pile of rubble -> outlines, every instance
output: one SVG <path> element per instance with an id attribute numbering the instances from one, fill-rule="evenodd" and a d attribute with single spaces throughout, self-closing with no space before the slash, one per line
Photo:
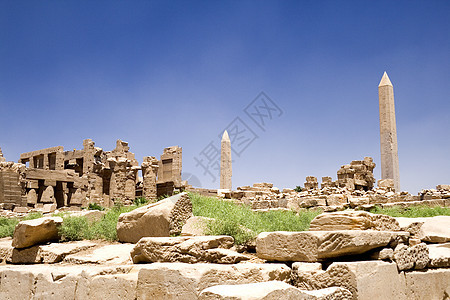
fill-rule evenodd
<path id="1" fill-rule="evenodd" d="M 183 193 L 121 215 L 117 226 L 120 243 L 84 241 L 61 243 L 58 230 L 63 218 L 51 217 L 19 222 L 12 239 L 0 239 L 0 257 L 6 264 L 0 265 L 0 299 L 102 299 L 106 298 L 135 299 L 397 299 L 444 299 L 450 292 L 450 216 L 404 220 L 362 211 L 348 211 L 321 214 L 312 221 L 310 231 L 298 232 L 264 232 L 257 235 L 255 252 L 246 252 L 235 246 L 231 236 L 202 236 L 192 225 L 200 219 L 192 216 L 192 205 L 187 194 Z M 99 218 L 102 212 L 89 212 L 91 218 Z"/>

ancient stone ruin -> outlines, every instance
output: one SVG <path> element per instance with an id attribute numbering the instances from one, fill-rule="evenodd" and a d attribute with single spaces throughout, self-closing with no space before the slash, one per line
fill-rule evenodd
<path id="1" fill-rule="evenodd" d="M 162 195 L 172 195 L 175 190 L 182 190 L 184 187 L 181 179 L 182 149 L 178 146 L 166 148 L 159 160 L 151 156 L 145 157 L 141 167 L 126 142 L 117 139 L 116 148 L 111 151 L 106 151 L 96 146 L 92 140 L 85 139 L 81 150 L 65 151 L 62 146 L 43 149 L 20 154 L 19 163 L 6 162 L 0 150 L 0 204 L 5 208 L 11 209 L 15 207 L 36 208 L 51 210 L 61 207 L 85 207 L 90 203 L 96 203 L 105 207 L 111 207 L 115 201 L 132 201 L 138 197 L 144 197 L 149 200 L 153 200 Z M 137 175 L 142 169 L 142 179 Z"/>

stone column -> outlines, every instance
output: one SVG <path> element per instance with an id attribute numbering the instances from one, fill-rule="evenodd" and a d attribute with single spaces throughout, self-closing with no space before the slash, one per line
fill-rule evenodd
<path id="1" fill-rule="evenodd" d="M 6 162 L 6 160 L 3 155 L 1 148 L 0 149 L 0 162 Z"/>
<path id="2" fill-rule="evenodd" d="M 381 175 L 382 179 L 393 179 L 395 191 L 400 192 L 399 166 L 397 138 L 394 99 L 393 86 L 386 72 L 385 71 L 378 87 L 379 95 L 380 130 L 381 161 Z"/>
<path id="3" fill-rule="evenodd" d="M 220 189 L 227 189 L 232 190 L 232 168 L 231 147 L 231 143 L 227 132 L 225 129 L 221 142 L 221 153 L 220 176 Z"/>
<path id="4" fill-rule="evenodd" d="M 156 188 L 158 170 L 159 166 L 159 161 L 155 157 L 149 156 L 144 158 L 144 160 L 141 166 L 142 170 L 143 180 L 143 197 L 149 200 L 157 200 L 157 186 Z"/>

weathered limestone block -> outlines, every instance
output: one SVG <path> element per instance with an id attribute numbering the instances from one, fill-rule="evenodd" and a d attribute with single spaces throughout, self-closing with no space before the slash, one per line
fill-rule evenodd
<path id="1" fill-rule="evenodd" d="M 37 202 L 38 197 L 37 196 L 35 189 L 31 189 L 27 194 L 27 204 L 35 205 Z"/>
<path id="2" fill-rule="evenodd" d="M 275 280 L 280 281 L 289 282 L 290 278 L 291 269 L 283 264 L 238 264 L 232 265 L 212 264 L 158 263 L 153 263 L 142 267 L 138 274 L 137 293 L 137 299 L 182 299 L 186 300 L 193 299 L 198 299 L 198 296 L 202 290 L 215 285 L 234 284 L 242 284 L 269 281 Z"/>
<path id="3" fill-rule="evenodd" d="M 19 249 L 21 248 L 12 248 L 12 253 L 10 257 L 6 261 L 16 264 L 24 264 L 47 263 L 56 263 L 60 262 L 68 255 L 82 251 L 95 246 L 96 244 L 92 242 L 88 241 L 74 241 L 76 242 L 60 243 L 53 243 L 46 245 L 37 245 L 27 248 Z"/>
<path id="4" fill-rule="evenodd" d="M 383 248 L 382 250 L 374 252 L 371 256 L 372 259 L 381 260 L 387 260 L 392 261 L 394 258 L 394 250 L 391 248 Z"/>
<path id="5" fill-rule="evenodd" d="M 402 231 L 406 231 L 410 233 L 412 238 L 413 237 L 414 237 L 419 233 L 422 226 L 424 222 L 423 218 L 415 218 L 397 217 L 396 220 L 397 220 Z"/>
<path id="6" fill-rule="evenodd" d="M 214 219 L 198 216 L 194 216 L 190 218 L 189 218 L 183 226 L 182 228 L 181 235 L 184 236 L 205 236 L 208 230 L 208 222 Z"/>
<path id="7" fill-rule="evenodd" d="M 311 262 L 320 261 L 329 258 L 350 255 L 362 254 L 372 249 L 385 246 L 399 237 L 404 237 L 410 234 L 403 232 L 397 232 L 366 230 L 362 231 L 354 230 L 343 230 L 341 231 L 316 231 L 294 232 L 264 232 L 258 235 L 256 242 L 256 246 L 257 256 L 263 259 L 274 261 L 296 261 Z"/>
<path id="8" fill-rule="evenodd" d="M 56 201 L 55 197 L 54 196 L 54 190 L 53 186 L 47 186 L 43 192 L 41 197 L 40 202 L 45 203 L 55 203 Z"/>
<path id="9" fill-rule="evenodd" d="M 450 243 L 446 243 L 442 244 L 433 244 L 427 245 L 429 250 L 429 260 L 428 267 L 435 268 L 449 268 L 450 266 Z"/>
<path id="10" fill-rule="evenodd" d="M 342 194 L 333 194 L 326 197 L 326 205 L 331 206 L 341 206 L 346 204 L 347 202 L 347 196 Z"/>
<path id="11" fill-rule="evenodd" d="M 185 221 L 192 216 L 192 204 L 187 193 L 181 193 L 155 203 L 150 204 L 134 210 L 128 213 L 121 214 L 117 226 L 117 233 L 119 241 L 137 243 L 141 237 L 167 237 L 173 234 L 179 234 Z"/>
<path id="12" fill-rule="evenodd" d="M 429 218 L 424 218 L 424 224 L 420 227 L 420 232 L 415 236 L 425 242 L 436 243 L 443 243 L 450 242 L 450 216 L 437 216 Z"/>
<path id="13" fill-rule="evenodd" d="M 436 186 L 436 190 L 441 191 L 450 191 L 450 185 L 449 185 L 441 184 L 443 185 L 438 185 Z"/>
<path id="14" fill-rule="evenodd" d="M 420 269 L 424 269 L 427 265 L 429 261 L 429 252 L 426 243 L 422 243 L 411 247 L 409 247 L 403 244 L 399 244 L 394 251 L 394 260 L 397 265 L 399 270 Z"/>
<path id="15" fill-rule="evenodd" d="M 88 221 L 92 222 L 96 221 L 100 221 L 106 213 L 105 211 L 93 210 L 86 210 L 84 211 L 80 211 L 70 212 L 70 216 L 73 217 L 85 217 Z"/>
<path id="16" fill-rule="evenodd" d="M 347 290 L 337 287 L 328 288 L 314 291 L 306 291 L 296 288 L 291 285 L 281 281 L 269 281 L 267 282 L 262 282 L 245 284 L 229 285 L 218 285 L 207 288 L 200 293 L 199 299 L 236 300 L 266 300 L 289 299 L 293 300 L 302 299 L 306 300 L 321 299 L 323 300 L 328 299 L 351 299 L 351 293 Z"/>
<path id="17" fill-rule="evenodd" d="M 70 200 L 70 205 L 82 205 L 83 201 L 85 197 L 84 197 L 81 189 L 76 189 L 75 194 L 74 192 Z"/>
<path id="18" fill-rule="evenodd" d="M 148 200 L 157 200 L 157 176 L 159 165 L 159 160 L 152 156 L 148 156 L 144 157 L 142 165 L 141 165 L 143 177 L 143 196 Z"/>
<path id="19" fill-rule="evenodd" d="M 18 248 L 23 248 L 32 246 L 37 244 L 60 239 L 59 238 L 58 228 L 63 223 L 63 219 L 59 217 L 46 217 L 37 219 L 19 222 L 15 229 L 12 244 L 13 247 Z"/>
<path id="20" fill-rule="evenodd" d="M 426 299 L 449 299 L 450 291 L 450 269 L 438 269 L 434 270 L 429 270 L 418 272 L 405 272 L 406 290 L 406 295 L 407 299 L 421 300 Z"/>
<path id="21" fill-rule="evenodd" d="M 399 231 L 400 227 L 395 218 L 386 215 L 369 213 L 364 211 L 339 211 L 341 212 L 324 213 L 319 215 L 312 220 L 310 226 L 310 230 L 365 230 L 369 229 L 383 231 Z"/>
<path id="22" fill-rule="evenodd" d="M 12 253 L 14 248 L 12 246 L 12 240 L 10 237 L 0 238 L 0 262 L 4 262 L 12 260 L 11 259 Z"/>
<path id="23" fill-rule="evenodd" d="M 292 281 L 295 286 L 301 289 L 313 290 L 322 289 L 328 287 L 341 287 L 351 292 L 353 299 L 365 300 L 380 299 L 398 299 L 405 300 L 405 285 L 403 277 L 399 275 L 395 264 L 381 261 L 360 261 L 358 262 L 336 262 L 331 264 L 325 271 L 316 269 L 308 270 L 303 266 L 295 262 L 292 266 Z"/>
<path id="24" fill-rule="evenodd" d="M 221 251 L 232 247 L 234 243 L 234 239 L 229 236 L 198 236 L 194 237 L 142 237 L 131 252 L 131 256 L 134 263 L 147 262 L 173 262 L 196 263 L 200 262 L 223 263 L 236 263 L 240 261 L 249 259 L 246 256 L 230 250 L 226 251 Z M 220 250 L 216 248 L 221 248 Z"/>
<path id="25" fill-rule="evenodd" d="M 377 184 L 378 188 L 382 188 L 387 190 L 390 191 L 394 191 L 394 180 L 392 179 L 387 178 L 385 179 L 380 179 Z"/>
<path id="26" fill-rule="evenodd" d="M 134 244 L 115 244 L 111 245 L 107 245 L 97 248 L 92 248 L 66 256 L 63 262 L 74 264 L 109 264 L 113 265 L 122 264 L 131 264 L 131 258 L 130 253 L 134 247 Z"/>

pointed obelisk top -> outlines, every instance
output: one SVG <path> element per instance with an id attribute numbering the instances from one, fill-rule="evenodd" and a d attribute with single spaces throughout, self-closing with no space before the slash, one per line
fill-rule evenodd
<path id="1" fill-rule="evenodd" d="M 393 86 L 386 72 L 385 71 L 380 82 L 379 87 L 382 86 Z"/>
<path id="2" fill-rule="evenodd" d="M 230 141 L 229 136 L 227 130 L 225 130 L 222 137 L 222 141 Z"/>

